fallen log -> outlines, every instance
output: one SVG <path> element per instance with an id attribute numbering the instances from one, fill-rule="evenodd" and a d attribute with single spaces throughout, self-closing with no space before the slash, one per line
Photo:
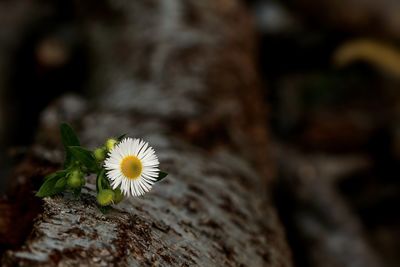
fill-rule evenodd
<path id="1" fill-rule="evenodd" d="M 67 120 L 77 128 L 83 144 L 92 149 L 106 138 L 124 133 L 148 140 L 158 153 L 162 168 L 171 173 L 166 180 L 156 185 L 152 192 L 140 198 L 126 199 L 104 216 L 96 206 L 94 186 L 89 184 L 85 189 L 80 199 L 76 200 L 67 194 L 61 197 L 43 199 L 43 210 L 35 221 L 31 234 L 22 247 L 7 251 L 2 258 L 2 266 L 194 266 L 291 266 L 291 258 L 284 234 L 268 194 L 268 187 L 273 171 L 268 155 L 268 141 L 263 107 L 255 61 L 254 35 L 250 19 L 237 1 L 198 1 L 164 0 L 160 1 L 103 1 L 99 4 L 91 1 L 77 2 L 75 8 L 90 51 L 91 75 L 88 86 L 92 88 L 89 100 L 71 96 L 62 98 L 47 109 L 43 114 L 37 140 L 31 150 L 30 157 L 43 164 L 42 171 L 59 165 L 62 159 L 58 128 L 59 121 Z M 27 171 L 22 178 L 28 182 L 33 176 Z"/>

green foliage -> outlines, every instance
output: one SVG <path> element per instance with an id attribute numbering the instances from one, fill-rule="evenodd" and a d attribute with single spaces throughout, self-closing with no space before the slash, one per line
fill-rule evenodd
<path id="1" fill-rule="evenodd" d="M 72 127 L 65 123 L 62 123 L 60 126 L 60 130 L 61 134 L 62 142 L 65 147 L 74 146 L 80 146 L 80 142 Z"/>
<path id="2" fill-rule="evenodd" d="M 63 177 L 57 181 L 55 185 L 55 189 L 56 188 L 60 190 L 64 190 L 65 187 L 67 183 L 67 177 Z"/>
<path id="3" fill-rule="evenodd" d="M 103 213 L 109 210 L 110 205 L 119 203 L 124 197 L 119 187 L 113 190 L 110 185 L 110 181 L 106 177 L 104 168 L 101 161 L 105 160 L 107 153 L 111 149 L 127 135 L 123 134 L 116 139 L 108 139 L 103 147 L 97 148 L 94 152 L 82 147 L 78 138 L 72 127 L 63 122 L 60 126 L 61 139 L 65 149 L 65 156 L 64 169 L 53 173 L 46 176 L 42 185 L 36 194 L 39 198 L 48 197 L 61 193 L 66 190 L 70 191 L 78 198 L 86 181 L 85 174 L 97 174 L 96 182 L 97 196 L 97 200 L 99 204 L 99 208 Z M 164 179 L 168 174 L 160 171 L 158 176 L 157 181 Z"/>
<path id="4" fill-rule="evenodd" d="M 161 181 L 162 180 L 169 175 L 168 174 L 168 173 L 161 171 L 160 170 L 158 177 L 157 178 L 157 182 Z"/>
<path id="5" fill-rule="evenodd" d="M 119 188 L 118 188 L 114 190 L 114 199 L 113 199 L 115 204 L 117 204 L 123 200 L 124 196 Z"/>
<path id="6" fill-rule="evenodd" d="M 120 135 L 117 139 L 118 142 L 122 141 L 122 139 L 126 137 L 127 134 L 124 134 Z"/>
<path id="7" fill-rule="evenodd" d="M 65 123 L 60 124 L 61 139 L 66 151 L 66 157 L 64 165 L 64 167 L 70 167 L 73 163 L 73 158 L 70 152 L 67 148 L 70 146 L 80 146 L 80 142 L 77 136 L 71 126 Z"/>
<path id="8" fill-rule="evenodd" d="M 70 173 L 68 178 L 67 181 L 69 188 L 74 189 L 78 189 L 82 187 L 84 183 L 85 179 L 84 181 L 83 173 L 78 169 L 75 169 Z"/>
<path id="9" fill-rule="evenodd" d="M 105 147 L 101 147 L 96 149 L 95 149 L 93 153 L 95 158 L 96 158 L 97 161 L 103 161 L 106 157 L 107 153 L 107 149 Z"/>
<path id="10" fill-rule="evenodd" d="M 97 200 L 100 205 L 103 206 L 107 206 L 113 204 L 114 199 L 115 195 L 114 191 L 113 191 L 109 189 L 105 189 L 105 190 L 100 191 L 97 196 Z"/>
<path id="11" fill-rule="evenodd" d="M 41 197 L 46 197 L 55 195 L 61 192 L 64 188 L 60 187 L 61 183 L 57 184 L 60 179 L 65 178 L 65 177 L 67 173 L 66 171 L 59 171 L 45 177 L 45 180 L 43 184 L 39 190 L 36 194 L 36 196 Z"/>
<path id="12" fill-rule="evenodd" d="M 79 146 L 69 146 L 68 149 L 72 155 L 74 159 L 75 159 L 88 169 L 88 171 L 93 172 L 97 172 L 99 169 L 99 167 L 95 157 L 94 156 L 92 152 Z"/>
<path id="13" fill-rule="evenodd" d="M 108 151 L 111 151 L 114 147 L 119 141 L 115 139 L 111 138 L 109 139 L 105 142 L 105 146 Z"/>

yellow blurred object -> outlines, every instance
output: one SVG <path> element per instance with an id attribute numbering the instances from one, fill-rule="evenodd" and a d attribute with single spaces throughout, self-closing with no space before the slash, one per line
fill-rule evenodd
<path id="1" fill-rule="evenodd" d="M 36 48 L 36 55 L 38 62 L 45 66 L 50 67 L 59 67 L 67 63 L 70 55 L 68 49 L 67 45 L 61 40 L 54 38 L 49 37 L 41 41 Z"/>
<path id="2" fill-rule="evenodd" d="M 377 67 L 382 71 L 395 77 L 400 79 L 400 49 L 385 43 L 372 40 L 361 39 L 363 40 L 353 40 L 345 43 L 338 48 L 334 54 L 333 60 L 336 65 L 340 67 L 345 66 L 358 61 L 362 61 Z"/>

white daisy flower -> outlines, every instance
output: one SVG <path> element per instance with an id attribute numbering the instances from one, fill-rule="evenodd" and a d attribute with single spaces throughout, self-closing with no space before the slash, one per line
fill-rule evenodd
<path id="1" fill-rule="evenodd" d="M 110 179 L 112 188 L 115 189 L 119 187 L 125 196 L 140 196 L 151 190 L 152 186 L 157 179 L 159 172 L 159 161 L 153 148 L 146 142 L 140 139 L 125 138 L 120 142 L 109 152 L 108 157 L 104 162 L 104 166 L 107 171 L 106 175 Z"/>

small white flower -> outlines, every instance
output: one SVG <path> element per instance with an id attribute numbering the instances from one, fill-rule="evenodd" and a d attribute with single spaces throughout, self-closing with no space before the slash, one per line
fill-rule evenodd
<path id="1" fill-rule="evenodd" d="M 104 166 L 107 171 L 106 175 L 110 179 L 112 188 L 115 189 L 119 187 L 125 196 L 140 196 L 151 190 L 153 183 L 156 182 L 159 172 L 159 161 L 153 148 L 148 145 L 148 143 L 140 139 L 125 138 L 110 151 L 107 158 L 104 163 Z"/>

